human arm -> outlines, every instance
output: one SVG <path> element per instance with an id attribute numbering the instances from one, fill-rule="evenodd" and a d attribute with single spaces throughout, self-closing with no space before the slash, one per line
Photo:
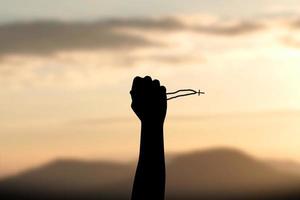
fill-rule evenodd
<path id="1" fill-rule="evenodd" d="M 163 127 L 167 109 L 166 91 L 165 87 L 161 86 L 158 80 L 153 80 L 148 76 L 144 78 L 136 77 L 133 82 L 131 93 L 132 101 L 132 108 L 140 120 L 141 122 L 141 127 L 140 150 L 139 159 L 133 186 L 132 195 L 132 200 L 141 200 L 148 199 L 163 200 L 165 195 L 165 167 L 164 150 Z"/>

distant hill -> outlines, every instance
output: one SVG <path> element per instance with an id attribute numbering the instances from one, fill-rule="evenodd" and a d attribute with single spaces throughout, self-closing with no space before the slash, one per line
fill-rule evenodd
<path id="1" fill-rule="evenodd" d="M 173 158 L 168 162 L 167 169 L 167 178 L 166 193 L 167 199 L 232 199 L 236 198 L 247 199 L 262 199 L 262 195 L 274 195 L 279 197 L 299 188 L 300 192 L 300 176 L 289 174 L 275 168 L 264 161 L 260 161 L 240 151 L 232 149 L 220 148 L 203 151 L 200 151 L 178 155 Z M 12 177 L 6 179 L 0 182 L 0 199 L 105 199 L 129 199 L 135 170 L 136 163 L 123 164 L 114 162 L 99 162 L 71 160 L 57 160 L 48 164 L 33 169 Z"/>
<path id="2" fill-rule="evenodd" d="M 47 164 L 22 173 L 16 176 L 10 177 L 0 182 L 0 200 L 2 194 L 8 198 L 18 199 L 24 196 L 31 197 L 27 199 L 40 199 L 41 195 L 45 199 L 84 199 L 88 194 L 92 200 L 101 197 L 100 199 L 105 199 L 118 196 L 122 197 L 129 197 L 133 177 L 135 168 L 134 165 L 127 164 L 129 165 L 114 162 L 94 161 L 85 161 L 66 159 L 64 160 L 56 160 Z"/>
<path id="3" fill-rule="evenodd" d="M 220 196 L 238 196 L 262 194 L 274 194 L 276 192 L 281 194 L 291 189 L 297 187 L 300 182 L 300 176 L 297 176 L 279 171 L 262 161 L 260 161 L 240 151 L 234 149 L 220 148 L 197 152 L 195 152 L 181 155 L 174 159 L 168 167 L 168 176 L 167 193 L 171 197 L 182 197 L 183 200 L 184 197 L 195 196 L 207 196 L 216 199 Z"/>
<path id="4" fill-rule="evenodd" d="M 299 175 L 300 177 L 300 163 L 298 163 L 293 161 L 287 160 L 280 161 L 282 160 L 270 160 L 265 162 L 270 165 L 276 169 L 283 172 L 287 172 L 292 174 Z"/>

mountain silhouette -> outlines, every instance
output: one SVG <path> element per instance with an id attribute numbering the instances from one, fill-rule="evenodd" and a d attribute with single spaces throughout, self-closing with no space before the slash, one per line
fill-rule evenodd
<path id="1" fill-rule="evenodd" d="M 254 158 L 238 150 L 225 148 L 219 148 L 185 154 L 176 157 L 168 167 L 168 172 L 167 193 L 172 199 L 177 198 L 184 199 L 184 197 L 199 197 L 211 199 L 217 199 L 224 196 L 233 197 L 241 197 L 241 199 L 245 199 L 245 195 L 253 198 L 257 195 L 276 195 L 274 191 L 279 195 L 283 194 L 288 191 L 295 188 L 299 185 L 300 176 L 279 171 L 264 162 Z"/>
<path id="2" fill-rule="evenodd" d="M 0 182 L 0 200 L 2 195 L 9 199 L 18 199 L 24 197 L 27 199 L 51 199 L 85 199 L 88 195 L 88 199 L 105 199 L 118 198 L 122 199 L 129 195 L 131 187 L 132 180 L 134 173 L 134 166 L 129 164 L 123 164 L 114 162 L 96 161 L 85 161 L 69 159 L 59 159 L 42 166 L 30 170 L 22 173 L 16 176 L 10 177 Z"/>
<path id="3" fill-rule="evenodd" d="M 237 198 L 246 199 L 262 199 L 262 195 L 273 195 L 279 198 L 281 195 L 290 194 L 300 188 L 300 177 L 295 174 L 286 173 L 273 167 L 265 162 L 254 158 L 238 150 L 225 148 L 220 148 L 201 151 L 197 151 L 174 156 L 169 161 L 167 165 L 167 176 L 166 195 L 167 199 L 233 199 Z M 99 161 L 85 161 L 66 159 L 60 159 L 44 165 L 5 179 L 0 182 L 0 199 L 112 199 L 129 199 L 135 170 L 135 165 L 132 163 L 123 163 Z"/>
<path id="4" fill-rule="evenodd" d="M 286 160 L 268 160 L 267 163 L 268 164 L 280 171 L 287 172 L 298 175 L 300 175 L 300 163 L 294 162 L 296 161 Z"/>

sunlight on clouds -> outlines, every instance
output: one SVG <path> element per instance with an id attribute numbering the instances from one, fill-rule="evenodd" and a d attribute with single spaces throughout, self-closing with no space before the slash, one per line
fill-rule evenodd
<path id="1" fill-rule="evenodd" d="M 200 25 L 210 25 L 220 21 L 221 19 L 222 18 L 216 15 L 208 14 L 200 13 L 202 14 L 181 14 L 173 15 L 174 18 L 177 19 L 183 23 L 185 23 L 190 26 Z"/>
<path id="2" fill-rule="evenodd" d="M 221 145 L 232 146 L 250 151 L 265 157 L 286 157 L 300 160 L 299 149 L 298 122 L 299 116 L 285 116 L 280 113 L 273 119 L 271 114 L 262 119 L 256 116 L 250 118 L 237 116 L 227 119 L 198 117 L 202 115 L 224 113 L 259 112 L 267 110 L 300 110 L 299 76 L 300 72 L 300 49 L 297 45 L 291 46 L 291 41 L 297 44 L 299 38 L 296 29 L 291 28 L 291 19 L 279 18 L 274 19 L 266 18 L 248 23 L 235 19 L 226 20 L 216 16 L 194 15 L 177 15 L 170 19 L 144 20 L 124 20 L 95 25 L 97 30 L 103 26 L 113 27 L 115 37 L 119 40 L 131 38 L 133 42 L 128 47 L 126 41 L 120 49 L 112 38 L 113 45 L 101 41 L 90 49 L 89 45 L 92 40 L 86 40 L 76 46 L 70 41 L 50 49 L 51 52 L 36 53 L 37 48 L 25 53 L 16 48 L 14 52 L 8 53 L 3 48 L 0 57 L 0 69 L 1 127 L 0 142 L 1 152 L 15 152 L 11 158 L 0 155 L 9 161 L 5 165 L 11 172 L 61 156 L 88 157 L 106 159 L 128 159 L 136 156 L 138 145 L 138 122 L 131 111 L 129 91 L 133 77 L 137 75 L 143 76 L 150 75 L 158 79 L 171 91 L 183 88 L 201 89 L 207 93 L 199 98 L 195 96 L 169 102 L 166 146 L 169 151 L 184 151 Z M 20 168 L 15 169 L 11 168 L 18 159 Z M 88 24 L 89 30 L 94 30 L 93 24 Z M 75 23 L 68 26 L 78 28 Z M 40 45 L 47 50 L 44 46 L 43 39 Z M 96 31 L 93 37 L 98 38 Z M 189 121 L 189 117 L 196 117 Z M 79 27 L 86 26 L 80 23 Z"/>
<path id="3" fill-rule="evenodd" d="M 161 25 L 159 21 L 149 21 L 149 26 L 146 30 L 136 22 L 132 21 L 130 27 L 119 28 L 117 32 L 146 39 L 162 45 L 140 47 L 128 50 L 123 49 L 89 50 L 80 50 L 60 51 L 52 55 L 44 56 L 31 56 L 13 55 L 5 57 L 0 64 L 2 78 L 0 84 L 15 87 L 60 88 L 80 90 L 103 87 L 120 88 L 122 84 L 130 85 L 130 81 L 136 74 L 141 75 L 149 74 L 156 75 L 172 88 L 180 88 L 183 83 L 197 86 L 199 82 L 206 87 L 215 98 L 224 100 L 216 110 L 226 107 L 227 111 L 233 111 L 240 106 L 238 110 L 265 109 L 292 107 L 298 109 L 300 106 L 294 102 L 298 101 L 299 92 L 289 92 L 295 87 L 284 79 L 299 83 L 292 75 L 298 73 L 299 57 L 299 50 L 282 46 L 281 37 L 291 36 L 290 30 L 277 19 L 269 22 L 266 29 L 255 32 L 251 31 L 247 34 L 220 35 L 209 32 L 196 32 L 192 29 L 171 29 L 167 31 L 159 29 Z M 237 20 L 228 20 L 222 21 L 214 17 L 204 16 L 205 21 L 220 27 L 235 26 L 241 23 Z M 249 107 L 252 100 L 246 97 L 245 91 L 258 100 L 255 104 Z M 236 96 L 236 105 L 224 106 L 232 101 L 226 97 Z M 191 16 L 194 21 L 193 26 L 202 24 L 195 22 L 203 16 Z M 188 20 L 188 16 L 178 16 L 181 21 Z M 275 101 L 269 104 L 278 92 L 282 91 Z M 180 81 L 173 84 L 174 78 Z M 222 93 L 229 88 L 228 94 Z M 162 23 L 171 23 L 166 20 Z M 213 92 L 219 90 L 219 94 Z M 244 84 L 235 84 L 239 82 Z"/>
<path id="4" fill-rule="evenodd" d="M 128 50 L 122 49 L 60 51 L 52 55 L 44 56 L 27 56 L 15 55 L 6 57 L 0 64 L 3 78 L 1 81 L 2 85 L 17 87 L 58 88 L 77 90 L 104 88 L 121 88 L 123 84 L 130 86 L 131 79 L 136 75 L 152 74 L 157 76 L 173 89 L 179 88 L 186 84 L 195 87 L 201 83 L 210 93 L 209 101 L 217 103 L 215 99 L 223 99 L 222 103 L 219 102 L 215 110 L 224 111 L 259 110 L 270 109 L 299 108 L 298 101 L 299 93 L 295 91 L 290 92 L 295 88 L 294 84 L 299 82 L 292 76 L 298 72 L 297 66 L 300 62 L 297 49 L 293 49 L 282 46 L 281 38 L 291 34 L 290 30 L 285 27 L 280 20 L 268 23 L 267 29 L 240 35 L 214 34 L 210 32 L 198 32 L 188 29 L 171 29 L 167 31 L 159 29 L 160 21 L 146 21 L 150 25 L 146 30 L 136 22 L 130 22 L 130 27 L 119 28 L 118 32 L 131 36 L 135 35 L 140 38 L 145 38 L 149 41 L 153 41 L 163 45 L 140 47 Z M 236 26 L 241 23 L 236 20 L 229 20 L 222 22 L 212 17 L 210 22 L 218 27 Z M 255 104 L 251 103 L 253 98 L 247 98 L 247 93 L 256 99 Z M 191 16 L 195 21 L 202 16 Z M 180 16 L 181 20 L 186 20 L 189 18 Z M 230 100 L 232 96 L 236 96 L 235 101 Z M 161 21 L 164 23 L 172 23 L 168 21 Z M 174 78 L 179 81 L 173 83 Z M 270 104 L 273 98 L 277 99 Z M 293 86 L 289 84 L 293 81 Z"/>

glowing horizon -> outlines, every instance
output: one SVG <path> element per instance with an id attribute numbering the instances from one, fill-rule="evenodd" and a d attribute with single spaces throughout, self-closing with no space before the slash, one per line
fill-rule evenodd
<path id="1" fill-rule="evenodd" d="M 220 3 L 208 3 L 199 9 L 198 13 L 190 6 L 187 12 L 179 11 L 174 14 L 162 9 L 160 16 L 150 17 L 152 11 L 142 18 L 132 15 L 125 18 L 126 12 L 112 20 L 102 19 L 91 22 L 91 17 L 95 20 L 97 15 L 86 17 L 81 14 L 65 17 L 72 20 L 61 22 L 59 14 L 47 13 L 57 18 L 51 21 L 44 20 L 47 16 L 30 16 L 21 12 L 15 18 L 29 17 L 26 23 L 11 22 L 10 18 L 5 24 L 0 26 L 0 96 L 1 100 L 0 133 L 0 176 L 10 174 L 61 157 L 70 157 L 121 160 L 125 161 L 136 158 L 138 152 L 139 132 L 139 123 L 131 111 L 129 91 L 133 77 L 149 75 L 158 79 L 171 91 L 183 88 L 202 89 L 207 94 L 199 97 L 189 97 L 169 102 L 166 129 L 166 152 L 180 152 L 222 146 L 238 148 L 261 158 L 287 159 L 300 161 L 300 136 L 296 134 L 300 129 L 299 121 L 300 99 L 299 83 L 300 61 L 299 14 L 291 7 L 283 7 L 281 0 L 269 7 L 267 1 L 263 1 L 263 10 L 258 11 L 254 8 L 262 6 L 258 2 L 253 3 L 246 19 L 240 12 L 237 5 L 231 2 L 230 11 L 235 10 L 236 16 L 224 17 L 224 13 L 215 12 Z M 200 12 L 207 7 L 207 13 Z"/>

